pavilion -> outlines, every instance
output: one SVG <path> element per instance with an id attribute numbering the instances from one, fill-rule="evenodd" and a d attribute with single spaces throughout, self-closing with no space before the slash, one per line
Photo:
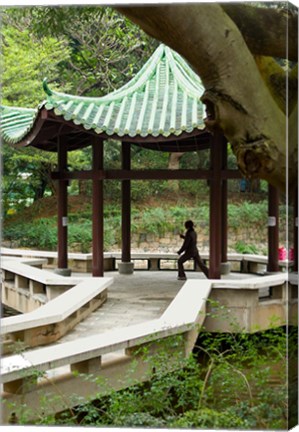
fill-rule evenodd
<path id="1" fill-rule="evenodd" d="M 131 240 L 130 236 L 131 210 L 130 190 L 131 180 L 174 179 L 204 179 L 210 182 L 210 205 L 209 274 L 210 278 L 220 278 L 227 266 L 227 180 L 241 178 L 240 171 L 227 169 L 227 142 L 221 131 L 212 135 L 206 130 L 204 122 L 204 108 L 200 99 L 204 90 L 199 78 L 180 55 L 164 45 L 160 45 L 151 57 L 133 79 L 119 89 L 103 97 L 82 97 L 52 91 L 44 80 L 45 99 L 37 109 L 1 107 L 1 130 L 4 141 L 16 147 L 32 146 L 45 151 L 58 152 L 58 169 L 52 173 L 52 178 L 58 181 L 58 273 L 67 274 L 68 268 L 68 258 L 67 235 L 68 230 L 67 207 L 67 186 L 70 179 L 92 180 L 93 235 L 92 250 L 92 260 L 93 276 L 102 276 L 104 271 L 104 254 L 103 231 L 104 222 L 103 181 L 117 179 L 122 183 L 122 264 L 131 268 Z M 190 169 L 168 170 L 161 169 L 141 170 L 131 170 L 131 149 L 133 145 L 164 152 L 185 152 L 210 149 L 210 170 Z M 268 263 L 268 272 L 279 272 L 278 253 L 278 193 L 275 188 L 269 185 Z M 92 166 L 90 170 L 68 172 L 67 167 L 67 152 L 87 146 L 92 146 Z M 103 169 L 104 143 L 109 137 L 122 141 L 121 169 Z"/>

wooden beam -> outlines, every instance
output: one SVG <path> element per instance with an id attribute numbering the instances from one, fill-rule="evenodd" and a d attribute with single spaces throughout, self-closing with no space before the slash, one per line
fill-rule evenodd
<path id="1" fill-rule="evenodd" d="M 48 111 L 48 112 L 47 120 L 60 124 L 64 124 L 69 126 L 75 131 L 80 131 L 89 136 L 96 136 L 103 140 L 111 139 L 120 140 L 123 142 L 135 144 L 150 143 L 154 144 L 158 143 L 181 142 L 185 140 L 190 142 L 190 140 L 196 138 L 200 144 L 201 141 L 206 142 L 209 140 L 210 133 L 205 129 L 195 129 L 191 132 L 182 132 L 179 136 L 172 134 L 167 137 L 160 135 L 155 137 L 151 135 L 144 137 L 137 135 L 133 137 L 126 135 L 120 138 L 117 134 L 109 135 L 104 132 L 98 134 L 92 129 L 86 130 L 83 125 L 78 125 L 73 122 L 73 120 L 66 120 L 61 116 L 55 114 L 54 110 Z"/>

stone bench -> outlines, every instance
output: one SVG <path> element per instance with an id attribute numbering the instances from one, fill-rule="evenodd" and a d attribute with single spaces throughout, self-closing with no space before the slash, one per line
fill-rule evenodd
<path id="1" fill-rule="evenodd" d="M 51 343 L 59 339 L 77 324 L 88 316 L 93 311 L 100 307 L 107 298 L 107 288 L 113 283 L 113 278 L 90 278 L 86 279 L 67 291 L 35 310 L 24 314 L 1 319 L 1 336 L 10 341 L 9 348 L 9 352 L 16 341 L 21 342 L 30 347 Z"/>
<path id="2" fill-rule="evenodd" d="M 268 261 L 268 257 L 254 254 L 228 253 L 227 258 L 228 262 L 236 262 L 240 263 L 240 271 L 246 273 L 261 273 L 266 271 Z M 177 261 L 178 257 L 177 253 L 168 253 L 160 252 L 156 253 L 150 252 L 131 252 L 131 261 L 147 261 L 146 270 L 158 271 L 163 269 L 163 261 Z M 1 248 L 1 255 L 6 256 L 33 257 L 40 258 L 46 258 L 48 262 L 45 267 L 54 268 L 57 264 L 57 252 L 49 251 L 41 251 L 21 249 L 17 249 Z M 75 272 L 92 272 L 92 253 L 85 254 L 79 253 L 68 253 L 68 267 Z M 113 271 L 117 270 L 117 265 L 121 258 L 121 252 L 104 252 L 104 271 Z M 281 270 L 293 265 L 293 262 L 285 260 L 278 263 Z M 209 261 L 209 253 L 205 252 L 200 254 L 204 261 Z M 196 269 L 192 263 L 190 268 Z M 176 265 L 173 267 L 176 269 Z"/>
<path id="3" fill-rule="evenodd" d="M 227 262 L 238 262 L 240 266 L 240 271 L 246 273 L 265 273 L 268 262 L 268 257 L 264 256 L 249 254 L 227 253 Z M 155 271 L 163 269 L 161 263 L 164 261 L 173 261 L 177 262 L 178 258 L 178 253 L 165 253 L 139 252 L 137 253 L 131 253 L 131 261 L 147 261 L 147 265 L 146 269 Z M 121 260 L 121 253 L 112 252 L 110 257 L 114 258 L 113 267 L 109 270 L 116 270 L 117 260 Z M 283 261 L 279 261 L 279 265 L 280 269 L 284 269 L 288 266 L 292 266 L 293 262 L 287 260 Z M 209 253 L 205 252 L 199 254 L 205 263 L 210 260 Z M 229 269 L 227 270 L 224 265 L 221 273 L 225 274 L 229 273 Z M 193 261 L 189 266 L 196 270 Z M 178 269 L 176 265 L 174 269 Z"/>
<path id="4" fill-rule="evenodd" d="M 24 249 L 19 249 L 1 248 L 1 255 L 4 256 L 29 257 L 38 258 L 43 258 L 47 259 L 47 264 L 46 262 L 45 267 L 53 268 L 57 267 L 57 255 L 58 255 L 56 251 L 44 251 Z M 92 254 L 90 253 L 85 254 L 81 253 L 68 253 L 69 268 L 74 271 L 81 272 L 91 272 L 92 268 Z M 111 257 L 108 254 L 107 258 Z"/>
<path id="5" fill-rule="evenodd" d="M 256 273 L 265 272 L 267 268 L 268 260 L 268 256 L 265 256 L 253 254 L 241 254 L 242 258 L 241 268 L 241 272 L 250 273 Z M 287 260 L 279 260 L 278 264 L 281 271 L 285 271 L 288 267 L 292 267 L 294 263 L 295 262 L 285 259 Z"/>

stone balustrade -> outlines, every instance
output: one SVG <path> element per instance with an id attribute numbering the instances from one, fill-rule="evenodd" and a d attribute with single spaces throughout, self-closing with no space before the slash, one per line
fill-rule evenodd
<path id="1" fill-rule="evenodd" d="M 297 325 L 298 287 L 298 278 L 297 274 L 293 274 L 288 281 L 288 274 L 284 273 L 277 273 L 273 275 L 258 277 L 242 280 L 215 280 L 212 289 L 207 306 L 207 316 L 204 324 L 206 329 L 211 332 L 246 332 L 251 333 L 266 330 L 274 327 L 288 325 Z M 260 292 L 267 289 L 268 295 L 264 297 L 260 297 Z"/>
<path id="2" fill-rule="evenodd" d="M 25 403 L 29 409 L 39 406 L 40 398 L 46 393 L 53 402 L 43 407 L 44 415 L 66 409 L 74 404 L 74 395 L 85 400 L 125 387 L 130 384 L 150 379 L 153 373 L 152 363 L 144 360 L 141 353 L 148 352 L 151 356 L 160 352 L 164 342 L 172 341 L 171 350 L 167 344 L 170 355 L 169 363 L 170 367 L 174 358 L 181 358 L 191 352 L 202 325 L 207 331 L 238 331 L 253 332 L 280 325 L 293 324 L 297 323 L 297 292 L 298 282 L 295 274 L 291 276 L 289 282 L 286 272 L 274 275 L 238 280 L 188 280 L 163 314 L 158 319 L 89 337 L 6 357 L 2 359 L 1 381 L 3 385 L 3 399 L 13 404 Z M 259 290 L 269 288 L 269 295 L 267 299 L 259 300 Z M 11 411 L 5 402 L 4 407 L 4 419 L 8 419 Z M 62 401 L 57 396 L 57 387 L 64 396 Z M 44 373 L 43 377 L 37 379 L 38 373 Z M 155 368 L 164 366 L 155 364 Z M 53 372 L 49 379 L 49 370 Z"/>
<path id="3" fill-rule="evenodd" d="M 3 358 L 1 365 L 1 382 L 3 386 L 3 398 L 8 402 L 17 404 L 21 402 L 36 411 L 40 404 L 41 395 L 46 393 L 49 402 L 53 396 L 53 402 L 46 405 L 44 415 L 65 409 L 74 403 L 74 393 L 84 398 L 93 398 L 100 392 L 104 394 L 114 389 L 126 387 L 128 383 L 136 380 L 141 381 L 149 379 L 153 372 L 151 364 L 144 361 L 142 355 L 144 348 L 149 346 L 152 354 L 162 349 L 163 341 L 172 342 L 167 344 L 167 351 L 171 345 L 172 352 L 168 367 L 178 353 L 178 360 L 190 354 L 205 316 L 205 305 L 211 289 L 211 282 L 202 280 L 201 295 L 198 295 L 198 286 L 191 281 L 183 286 L 179 294 L 160 318 L 158 319 L 92 336 L 73 341 L 33 350 Z M 4 423 L 8 421 L 11 411 L 8 404 L 4 403 L 3 414 Z M 52 378 L 37 378 L 40 373 L 56 370 Z M 84 379 L 81 374 L 92 374 L 95 379 Z M 59 386 L 59 393 L 64 395 L 63 400 L 57 398 L 56 390 Z M 134 367 L 131 366 L 134 359 Z"/>
<path id="4" fill-rule="evenodd" d="M 77 284 L 82 282 L 83 278 L 64 277 L 43 269 L 38 268 L 31 264 L 36 264 L 36 260 L 31 261 L 27 259 L 24 261 L 21 259 L 1 257 L 2 283 L 2 303 L 7 305 L 22 313 L 26 313 L 36 309 L 53 299 L 59 296 Z"/>
<path id="5" fill-rule="evenodd" d="M 16 349 L 40 346 L 55 342 L 67 333 L 106 301 L 108 287 L 113 283 L 113 278 L 90 278 L 79 283 L 62 294 L 58 297 L 56 297 L 34 311 L 10 317 L 0 319 L 0 325 L 2 344 L 2 354 L 13 353 Z"/>

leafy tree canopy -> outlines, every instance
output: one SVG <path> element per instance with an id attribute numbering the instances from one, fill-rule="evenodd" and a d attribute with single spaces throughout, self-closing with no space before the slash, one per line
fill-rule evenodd
<path id="1" fill-rule="evenodd" d="M 140 68 L 157 46 L 158 42 L 150 38 L 134 24 L 111 8 L 104 7 L 25 7 L 23 8 L 7 8 L 2 11 L 2 39 L 3 43 L 2 70 L 2 104 L 11 106 L 36 107 L 45 98 L 41 82 L 47 76 L 52 87 L 61 91 L 84 96 L 101 96 L 125 84 Z M 51 180 L 50 174 L 56 163 L 56 155 L 29 149 L 16 150 L 4 145 L 2 149 L 3 161 L 3 180 L 2 189 L 4 200 L 4 209 L 8 209 L 10 205 L 21 207 L 43 196 L 45 192 L 55 193 L 55 186 Z M 83 168 L 87 169 L 90 165 L 90 153 L 86 150 L 69 153 L 69 167 L 78 169 Z M 109 153 L 113 146 L 107 146 L 106 153 L 108 160 L 112 157 Z"/>
<path id="2" fill-rule="evenodd" d="M 36 41 L 37 45 L 45 38 L 52 45 L 54 37 L 60 45 L 67 46 L 68 52 L 60 63 L 56 64 L 49 58 L 54 70 L 46 71 L 50 82 L 54 83 L 53 87 L 58 86 L 64 91 L 79 95 L 92 96 L 101 96 L 125 84 L 139 69 L 158 44 L 130 21 L 109 7 L 28 7 L 7 9 L 4 18 L 5 25 L 12 26 L 22 36 L 24 27 Z"/>

